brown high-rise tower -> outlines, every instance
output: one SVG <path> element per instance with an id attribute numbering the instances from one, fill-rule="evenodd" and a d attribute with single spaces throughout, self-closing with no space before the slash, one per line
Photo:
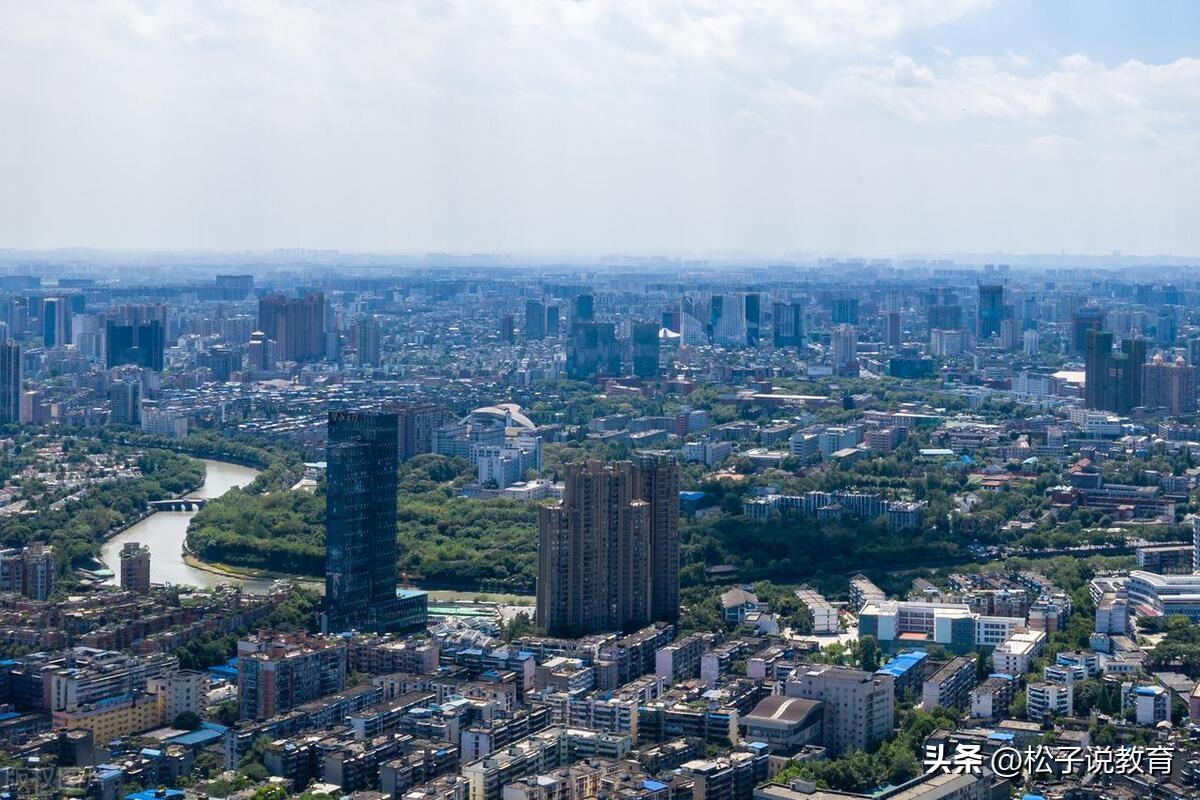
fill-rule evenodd
<path id="1" fill-rule="evenodd" d="M 609 464 L 595 460 L 567 466 L 563 502 L 539 510 L 539 565 L 537 595 L 537 624 L 552 632 L 579 634 L 605 630 L 631 630 L 657 619 L 673 620 L 678 615 L 678 465 L 665 453 L 646 453 L 637 455 L 634 461 Z"/>

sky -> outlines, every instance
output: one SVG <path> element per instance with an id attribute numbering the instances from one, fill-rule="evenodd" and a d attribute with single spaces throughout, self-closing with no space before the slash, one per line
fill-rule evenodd
<path id="1" fill-rule="evenodd" d="M 252 0 L 189 2 L 0 0 L 0 249 L 91 248 L 228 251 L 309 248 L 383 252 L 826 254 L 1059 253 L 1200 254 L 1200 2 L 1086 0 L 730 0 Z"/>

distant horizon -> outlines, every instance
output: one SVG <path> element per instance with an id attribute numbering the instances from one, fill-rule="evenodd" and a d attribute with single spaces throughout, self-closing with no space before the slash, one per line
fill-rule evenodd
<path id="1" fill-rule="evenodd" d="M 208 249 L 65 246 L 52 248 L 30 249 L 0 247 L 0 266 L 13 258 L 49 259 L 43 265 L 61 257 L 100 262 L 122 258 L 210 259 L 217 260 L 251 258 L 284 262 L 303 259 L 378 259 L 449 266 L 454 264 L 436 263 L 454 259 L 497 260 L 499 266 L 524 263 L 569 266 L 620 266 L 622 262 L 659 261 L 679 261 L 690 267 L 794 266 L 807 267 L 838 263 L 864 263 L 870 266 L 936 265 L 940 263 L 967 268 L 1009 267 L 1020 268 L 1035 267 L 1044 262 L 1080 261 L 1079 267 L 1117 268 L 1139 266 L 1200 267 L 1200 256 L 1169 253 L 1083 252 L 903 252 L 892 254 L 841 252 L 690 251 L 686 250 L 584 252 L 531 250 L 527 251 L 397 251 L 339 248 Z"/>

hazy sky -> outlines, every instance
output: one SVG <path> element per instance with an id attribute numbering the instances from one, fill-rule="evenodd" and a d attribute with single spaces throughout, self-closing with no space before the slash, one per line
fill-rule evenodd
<path id="1" fill-rule="evenodd" d="M 475 0 L 155 2 L 0 0 L 0 247 L 223 249 L 298 247 L 396 251 L 619 252 L 701 251 L 894 253 L 967 251 L 1200 253 L 1200 2 L 864 0 Z"/>

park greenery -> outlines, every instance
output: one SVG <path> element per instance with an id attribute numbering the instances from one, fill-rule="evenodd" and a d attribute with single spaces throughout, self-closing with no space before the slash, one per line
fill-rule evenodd
<path id="1" fill-rule="evenodd" d="M 109 481 L 68 497 L 34 481 L 26 482 L 21 488 L 27 503 L 24 513 L 0 517 L 0 543 L 8 547 L 18 547 L 37 541 L 53 544 L 61 569 L 85 565 L 97 556 L 101 542 L 147 512 L 152 501 L 166 499 L 195 489 L 204 481 L 204 464 L 195 459 L 165 450 L 149 449 L 139 453 L 135 459 L 141 477 L 130 480 Z M 86 453 L 112 452 L 98 442 L 86 440 L 74 442 L 69 448 L 64 441 L 65 463 L 69 465 Z"/>

